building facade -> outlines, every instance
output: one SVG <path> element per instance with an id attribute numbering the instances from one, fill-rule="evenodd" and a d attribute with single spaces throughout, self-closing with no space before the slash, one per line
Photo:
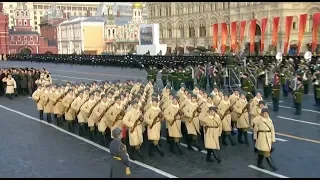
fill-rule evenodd
<path id="1" fill-rule="evenodd" d="M 173 51 L 176 47 L 179 52 L 186 52 L 195 47 L 199 47 L 212 48 L 212 38 L 213 30 L 212 25 L 216 23 L 229 23 L 235 21 L 239 22 L 243 20 L 247 20 L 244 42 L 239 45 L 241 50 L 245 48 L 245 44 L 249 42 L 249 28 L 251 19 L 257 19 L 256 38 L 256 42 L 259 42 L 261 33 L 260 22 L 262 18 L 268 17 L 267 28 L 265 34 L 265 52 L 270 48 L 272 37 L 272 29 L 273 17 L 280 16 L 280 25 L 278 37 L 277 51 L 283 51 L 285 24 L 285 16 L 294 16 L 293 21 L 290 42 L 290 48 L 295 48 L 298 40 L 299 28 L 299 16 L 302 14 L 308 14 L 308 20 L 304 36 L 304 42 L 301 48 L 301 52 L 307 51 L 312 35 L 312 15 L 316 12 L 320 12 L 320 3 L 316 2 L 191 2 L 179 3 L 173 2 L 169 3 L 163 2 L 151 2 L 146 4 L 148 11 L 148 23 L 160 23 L 160 42 L 168 45 L 168 50 Z M 221 45 L 220 27 L 219 28 L 218 41 L 219 53 Z"/>
<path id="2" fill-rule="evenodd" d="M 88 12 L 93 16 L 95 15 L 99 8 L 100 4 L 99 2 L 26 2 L 27 9 L 31 11 L 30 12 L 31 21 L 30 23 L 33 28 L 33 30 L 39 32 L 40 34 L 40 28 L 39 26 L 42 16 L 44 16 L 47 12 L 52 6 L 55 6 L 69 16 L 69 17 L 74 16 L 86 16 Z M 131 2 L 116 2 L 118 3 L 110 2 L 105 2 L 103 5 L 117 7 L 115 8 L 120 9 L 122 14 L 130 16 L 131 12 L 126 11 L 131 9 Z M 14 25 L 14 11 L 16 8 L 16 2 L 4 2 L 4 5 L 5 13 L 8 13 L 9 17 L 9 27 L 15 26 Z M 144 16 L 146 16 L 146 11 L 144 11 Z"/>
<path id="3" fill-rule="evenodd" d="M 75 54 L 73 53 L 80 54 L 82 53 L 87 54 L 101 54 L 104 50 L 104 27 L 105 19 L 100 16 L 96 17 L 95 15 L 91 17 L 80 17 L 62 22 L 58 27 L 58 35 L 57 33 L 58 41 L 58 50 L 59 54 Z"/>
<path id="4" fill-rule="evenodd" d="M 14 11 L 15 15 L 15 26 L 14 26 L 10 29 L 9 30 L 9 53 L 12 54 L 18 53 L 31 54 L 55 54 L 57 53 L 57 49 L 56 45 L 51 43 L 51 41 L 48 41 L 44 39 L 46 38 L 40 36 L 39 33 L 32 31 L 32 27 L 30 23 L 31 19 L 30 17 L 30 13 L 26 6 L 27 5 L 23 2 L 17 2 L 17 9 Z"/>
<path id="5" fill-rule="evenodd" d="M 9 19 L 8 15 L 3 12 L 3 3 L 0 2 L 0 60 L 2 59 L 2 55 L 10 53 L 9 52 L 9 34 L 8 30 Z"/>
<path id="6" fill-rule="evenodd" d="M 105 25 L 105 52 L 113 54 L 126 54 L 131 51 L 131 52 L 135 51 L 136 47 L 139 43 L 140 34 L 139 31 L 139 25 L 148 23 L 143 17 L 142 13 L 143 9 L 143 3 L 132 3 L 132 16 L 123 16 L 119 15 L 108 19 L 107 23 Z"/>

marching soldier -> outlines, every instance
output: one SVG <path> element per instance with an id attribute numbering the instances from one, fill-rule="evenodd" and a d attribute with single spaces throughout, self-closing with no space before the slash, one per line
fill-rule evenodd
<path id="1" fill-rule="evenodd" d="M 222 143 L 227 146 L 228 144 L 226 140 L 227 137 L 233 147 L 235 144 L 231 136 L 231 130 L 232 132 L 231 123 L 231 116 L 230 111 L 231 113 L 233 104 L 232 106 L 230 103 L 228 95 L 224 95 L 223 100 L 222 98 L 217 108 L 217 112 L 219 115 L 222 122 Z"/>
<path id="2" fill-rule="evenodd" d="M 221 136 L 222 130 L 222 123 L 220 118 L 218 114 L 217 113 L 217 108 L 212 106 L 210 107 L 209 108 L 209 113 L 204 119 L 200 120 L 203 121 L 204 127 L 205 128 L 204 133 L 205 133 L 204 140 L 205 147 L 207 150 L 207 155 L 206 160 L 209 162 L 213 162 L 211 155 L 213 154 L 215 158 L 218 163 L 221 163 L 222 161 L 219 157 L 217 153 L 217 150 L 220 150 L 219 137 Z"/>
<path id="3" fill-rule="evenodd" d="M 54 118 L 56 115 L 57 123 L 59 123 L 61 126 L 63 123 L 63 117 L 65 109 L 63 105 L 62 104 L 62 98 L 63 98 L 65 93 L 64 91 L 65 87 L 63 86 L 59 86 L 58 88 L 57 86 L 57 91 L 54 93 L 57 95 L 51 96 L 51 97 L 54 102 L 53 106 L 53 110 Z"/>
<path id="4" fill-rule="evenodd" d="M 152 142 L 150 142 L 149 151 L 149 156 L 153 157 L 153 149 L 156 149 L 162 157 L 163 155 L 164 157 L 164 153 L 159 145 L 160 138 L 161 138 L 160 134 L 161 128 L 161 121 L 163 117 L 163 114 L 158 106 L 158 99 L 157 97 L 153 97 L 152 99 L 152 103 L 151 107 L 147 109 L 144 115 L 144 120 L 147 125 L 147 128 L 148 140 Z"/>
<path id="5" fill-rule="evenodd" d="M 243 78 L 241 82 L 241 84 L 242 90 L 246 92 L 247 100 L 250 101 L 254 96 L 252 94 L 252 87 L 248 79 L 248 74 L 246 73 L 244 73 L 243 77 L 241 78 Z"/>
<path id="6" fill-rule="evenodd" d="M 81 105 L 78 112 L 77 117 L 79 125 L 80 125 L 79 128 L 81 128 L 81 135 L 84 131 L 85 126 L 88 122 L 89 115 L 90 115 L 96 103 L 96 100 L 94 98 L 94 93 L 90 93 L 88 100 L 87 100 L 82 104 Z M 93 138 L 92 136 L 91 138 Z"/>
<path id="7" fill-rule="evenodd" d="M 295 114 L 298 115 L 302 114 L 301 113 L 302 105 L 303 94 L 304 88 L 300 78 L 298 78 L 297 81 L 297 88 L 295 89 L 293 95 L 294 93 L 294 105 L 296 110 Z"/>
<path id="8" fill-rule="evenodd" d="M 199 111 L 197 101 L 197 95 L 193 94 L 191 98 L 191 101 L 186 104 L 183 109 L 184 118 L 183 118 L 185 122 L 184 121 L 187 131 L 187 136 L 188 142 L 187 142 L 189 151 L 190 150 L 193 150 L 192 145 L 193 145 L 197 148 L 200 153 L 201 149 L 196 140 L 197 140 L 197 136 L 198 132 L 200 135 L 199 126 L 200 126 L 198 117 L 200 112 Z"/>
<path id="9" fill-rule="evenodd" d="M 231 113 L 231 122 L 232 132 L 230 133 L 235 134 L 236 127 L 238 116 L 237 118 L 237 114 L 233 113 Z M 239 94 L 239 93 L 236 89 L 236 92 L 235 90 L 231 96 L 230 94 L 229 101 L 230 99 L 230 104 L 236 104 L 236 102 L 240 99 Z"/>
<path id="10" fill-rule="evenodd" d="M 161 76 L 162 74 L 161 78 L 163 83 L 163 86 L 167 86 L 165 85 L 169 82 L 167 82 L 168 78 L 168 73 L 169 73 L 167 69 L 165 68 L 164 67 L 161 71 Z"/>
<path id="11" fill-rule="evenodd" d="M 112 131 L 112 135 L 114 138 L 111 142 L 109 147 L 112 158 L 110 177 L 111 178 L 124 178 L 129 177 L 127 176 L 131 174 L 130 167 L 130 163 L 129 159 L 127 155 L 126 146 L 121 142 L 122 136 L 122 130 L 119 128 L 117 128 Z"/>
<path id="12" fill-rule="evenodd" d="M 51 93 L 51 89 L 50 85 L 46 85 L 44 92 L 40 95 L 40 101 L 44 104 L 42 104 L 44 108 L 43 111 L 47 116 L 47 122 L 50 123 L 51 123 L 51 109 L 53 108 L 49 103 L 49 97 Z"/>
<path id="13" fill-rule="evenodd" d="M 143 158 L 143 156 L 140 150 L 140 148 L 143 142 L 143 127 L 141 123 L 143 122 L 143 117 L 139 108 L 138 101 L 134 100 L 130 103 L 132 107 L 127 113 L 126 113 L 122 121 L 125 126 L 128 127 L 129 138 L 129 142 L 131 149 L 130 153 L 131 159 L 136 159 L 136 154 L 138 154 L 142 160 Z"/>
<path id="14" fill-rule="evenodd" d="M 285 97 L 288 97 L 289 89 L 289 82 L 290 84 L 289 77 L 289 72 L 285 67 L 284 70 L 281 71 L 284 73 L 281 73 L 280 82 L 281 80 L 281 85 L 283 93 L 284 98 Z"/>
<path id="15" fill-rule="evenodd" d="M 272 121 L 269 116 L 268 109 L 264 108 L 261 111 L 261 117 L 259 121 L 254 128 L 254 133 L 257 137 L 256 141 L 255 146 L 258 151 L 258 167 L 264 169 L 263 165 L 263 160 L 265 157 L 267 161 L 271 168 L 276 172 L 277 168 L 274 164 L 271 158 L 271 154 L 274 149 L 271 145 L 276 142 L 275 136 L 275 132 L 274 127 Z"/>
<path id="16" fill-rule="evenodd" d="M 275 76 L 274 82 L 275 81 L 272 86 L 272 97 L 273 107 L 273 111 L 276 111 L 276 113 L 279 109 L 280 92 L 280 85 L 279 80 L 278 73 L 276 73 Z"/>
<path id="17" fill-rule="evenodd" d="M 250 118 L 251 120 L 255 118 L 256 116 L 260 114 L 260 112 L 258 112 L 256 108 L 259 106 L 259 102 L 262 101 L 262 95 L 259 93 L 257 93 L 255 97 L 251 100 L 249 101 L 250 107 L 250 112 L 249 110 Z"/>
<path id="18" fill-rule="evenodd" d="M 32 94 L 32 98 L 35 102 L 36 100 L 37 109 L 39 112 L 39 119 L 42 120 L 43 120 L 43 110 L 44 108 L 43 103 L 40 99 L 41 94 L 44 92 L 44 88 L 42 86 L 38 86 L 36 91 Z"/>
<path id="19" fill-rule="evenodd" d="M 71 105 L 74 99 L 76 98 L 72 89 L 69 89 L 67 92 L 62 95 L 61 96 L 62 100 L 61 103 L 64 109 L 64 113 L 65 119 L 68 123 L 68 129 L 73 132 L 74 130 L 73 125 L 73 121 L 74 121 L 76 116 L 76 112 L 71 108 Z"/>
<path id="20" fill-rule="evenodd" d="M 172 100 L 172 102 L 169 107 L 164 110 L 164 118 L 166 119 L 168 126 L 168 135 L 170 139 L 169 141 L 170 143 L 170 148 L 171 152 L 175 153 L 175 147 L 176 147 L 178 151 L 182 156 L 183 152 L 181 148 L 180 141 L 181 137 L 182 139 L 181 124 L 181 118 L 183 114 L 181 109 L 183 108 L 183 107 L 179 105 L 177 98 L 178 97 L 173 97 Z"/>
<path id="21" fill-rule="evenodd" d="M 75 119 L 76 119 L 78 114 L 79 114 L 81 106 L 89 99 L 89 89 L 85 89 L 84 91 L 80 91 L 78 92 L 78 96 L 72 101 L 70 109 L 71 108 L 75 113 Z M 79 126 L 79 134 L 80 136 L 84 135 L 82 133 L 82 126 Z M 62 122 L 61 119 L 60 121 Z"/>
<path id="22" fill-rule="evenodd" d="M 242 144 L 244 143 L 249 146 L 248 135 L 247 133 L 250 127 L 249 118 L 249 109 L 250 105 L 247 101 L 246 96 L 243 94 L 242 93 L 240 98 L 233 107 L 233 111 L 232 115 L 235 117 L 236 117 L 237 122 L 238 136 L 238 143 Z M 243 143 L 242 136 L 244 136 L 244 140 L 245 140 Z"/>

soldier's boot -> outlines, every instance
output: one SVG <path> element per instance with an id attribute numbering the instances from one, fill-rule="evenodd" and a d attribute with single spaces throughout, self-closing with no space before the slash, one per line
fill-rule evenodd
<path id="1" fill-rule="evenodd" d="M 194 150 L 192 146 L 192 143 L 193 141 L 191 136 L 193 136 L 188 134 L 187 137 L 187 146 L 188 150 L 194 151 L 192 150 Z"/>
<path id="2" fill-rule="evenodd" d="M 199 153 L 200 151 L 201 153 L 202 149 L 198 143 L 196 139 L 193 139 L 193 144 L 198 150 Z M 193 137 L 194 137 L 194 136 L 193 135 Z"/>
<path id="3" fill-rule="evenodd" d="M 259 168 L 264 169 L 266 168 L 263 166 L 263 162 L 264 156 L 259 154 L 258 153 L 257 165 Z"/>
<path id="4" fill-rule="evenodd" d="M 244 144 L 243 140 L 242 142 L 242 137 L 243 133 L 244 132 L 240 131 L 238 133 L 237 139 L 239 144 Z"/>
<path id="5" fill-rule="evenodd" d="M 277 171 L 278 169 L 273 162 L 271 158 L 272 157 L 267 157 L 266 159 L 270 167 L 273 171 Z"/>
<path id="6" fill-rule="evenodd" d="M 83 127 L 80 123 L 78 131 L 79 136 L 83 136 Z"/>
<path id="7" fill-rule="evenodd" d="M 209 162 L 214 162 L 211 156 L 212 154 L 212 150 L 211 149 L 207 149 L 206 161 Z"/>
<path id="8" fill-rule="evenodd" d="M 136 151 L 141 160 L 145 159 L 144 158 L 144 157 L 139 147 L 137 150 L 136 148 Z"/>
<path id="9" fill-rule="evenodd" d="M 155 147 L 159 154 L 163 157 L 165 154 L 162 150 L 160 146 L 159 145 L 158 143 L 156 146 L 155 144 Z"/>
<path id="10" fill-rule="evenodd" d="M 175 148 L 176 144 L 174 142 L 170 141 L 170 152 L 171 152 L 175 154 L 176 154 Z"/>
<path id="11" fill-rule="evenodd" d="M 102 133 L 101 132 L 102 141 L 102 145 L 106 147 L 107 147 L 108 142 L 107 139 L 106 134 Z"/>
<path id="12" fill-rule="evenodd" d="M 91 141 L 95 141 L 96 139 L 95 135 L 95 131 L 94 130 L 90 130 L 90 134 L 89 138 Z"/>
<path id="13" fill-rule="evenodd" d="M 51 123 L 51 114 L 49 112 L 47 115 L 47 122 L 50 123 Z"/>
<path id="14" fill-rule="evenodd" d="M 211 150 L 215 158 L 219 165 L 221 163 L 222 161 L 218 155 L 217 151 L 215 150 Z"/>
<path id="15" fill-rule="evenodd" d="M 39 116 L 40 120 L 43 120 L 43 110 L 40 110 L 39 112 Z"/>
<path id="16" fill-rule="evenodd" d="M 248 133 L 247 132 L 243 132 L 245 143 L 248 147 L 250 144 L 249 145 Z"/>
<path id="17" fill-rule="evenodd" d="M 223 131 L 221 136 L 222 140 L 222 144 L 226 146 L 228 146 L 228 144 L 226 140 L 226 136 L 224 132 Z"/>
<path id="18" fill-rule="evenodd" d="M 236 145 L 230 134 L 228 135 L 227 136 L 232 146 L 235 146 Z"/>
<path id="19" fill-rule="evenodd" d="M 72 130 L 72 123 L 68 122 L 68 131 L 71 132 Z"/>
<path id="20" fill-rule="evenodd" d="M 166 129 L 166 139 L 168 144 L 171 144 L 171 139 L 169 135 L 168 129 Z"/>
<path id="21" fill-rule="evenodd" d="M 8 95 L 10 100 L 14 99 L 13 98 L 13 95 L 11 94 Z M 16 96 L 17 96 L 17 95 L 16 94 Z"/>
<path id="22" fill-rule="evenodd" d="M 56 125 L 59 126 L 57 116 L 56 114 L 53 114 L 53 118 L 55 122 L 56 120 Z"/>
<path id="23" fill-rule="evenodd" d="M 175 143 L 179 153 L 181 154 L 179 155 L 183 155 L 184 153 L 181 147 L 181 146 L 180 142 L 177 142 Z"/>
<path id="24" fill-rule="evenodd" d="M 155 155 L 153 154 L 154 144 L 152 143 L 150 143 L 148 149 L 148 154 L 151 158 L 152 157 Z"/>

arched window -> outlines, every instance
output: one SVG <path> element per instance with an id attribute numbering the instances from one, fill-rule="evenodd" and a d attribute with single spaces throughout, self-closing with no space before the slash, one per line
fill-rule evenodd
<path id="1" fill-rule="evenodd" d="M 16 12 L 16 16 L 20 16 L 19 12 Z"/>
<path id="2" fill-rule="evenodd" d="M 27 26 L 27 20 L 24 20 L 24 26 Z"/>
<path id="3" fill-rule="evenodd" d="M 136 10 L 135 12 L 135 17 L 136 15 Z"/>
<path id="4" fill-rule="evenodd" d="M 21 16 L 25 16 L 23 15 L 25 14 L 22 10 L 21 15 Z"/>
<path id="5" fill-rule="evenodd" d="M 166 38 L 172 38 L 172 28 L 170 23 L 168 23 L 167 26 L 167 33 L 168 37 Z"/>
<path id="6" fill-rule="evenodd" d="M 193 21 L 189 21 L 189 37 L 195 37 L 195 31 L 194 22 Z"/>
<path id="7" fill-rule="evenodd" d="M 18 41 L 21 41 L 21 37 L 19 35 L 18 37 Z"/>
<path id="8" fill-rule="evenodd" d="M 108 36 L 112 35 L 111 34 L 111 32 L 109 28 L 108 30 Z"/>
<path id="9" fill-rule="evenodd" d="M 25 14 L 25 16 L 29 16 L 27 11 Z"/>
<path id="10" fill-rule="evenodd" d="M 18 20 L 18 25 L 21 26 L 22 26 L 22 20 Z"/>
<path id="11" fill-rule="evenodd" d="M 25 35 L 24 37 L 24 41 L 27 41 L 27 37 Z"/>
<path id="12" fill-rule="evenodd" d="M 183 38 L 184 36 L 184 25 L 182 24 L 178 26 L 179 34 L 179 38 Z"/>
<path id="13" fill-rule="evenodd" d="M 141 16 L 141 14 L 142 13 L 138 12 L 138 16 Z"/>
<path id="14" fill-rule="evenodd" d="M 200 37 L 205 37 L 206 35 L 206 24 L 204 20 L 201 20 L 200 23 L 199 29 L 199 33 Z"/>
<path id="15" fill-rule="evenodd" d="M 30 40 L 31 41 L 33 41 L 33 37 L 31 35 Z"/>

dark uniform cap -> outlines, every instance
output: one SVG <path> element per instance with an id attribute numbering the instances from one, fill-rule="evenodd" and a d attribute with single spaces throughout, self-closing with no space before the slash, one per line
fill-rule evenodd
<path id="1" fill-rule="evenodd" d="M 51 87 L 51 85 L 45 85 L 46 88 Z"/>
<path id="2" fill-rule="evenodd" d="M 107 93 L 110 94 L 114 95 L 114 92 L 111 90 Z"/>
<path id="3" fill-rule="evenodd" d="M 118 100 L 122 98 L 120 96 L 116 96 L 115 99 L 116 100 Z"/>
<path id="4" fill-rule="evenodd" d="M 183 83 L 182 82 L 180 88 L 183 88 L 181 87 L 186 88 L 185 84 Z"/>
<path id="5" fill-rule="evenodd" d="M 125 96 L 125 93 L 120 93 L 120 96 Z"/>
<path id="6" fill-rule="evenodd" d="M 166 85 L 166 89 L 171 89 L 171 85 Z"/>
<path id="7" fill-rule="evenodd" d="M 248 73 L 244 73 L 243 75 L 248 76 Z"/>
<path id="8" fill-rule="evenodd" d="M 94 96 L 94 93 L 90 93 L 89 96 Z"/>
<path id="9" fill-rule="evenodd" d="M 129 103 L 132 105 L 137 104 L 139 102 L 137 100 L 133 100 Z"/>
<path id="10" fill-rule="evenodd" d="M 178 96 L 173 96 L 172 99 L 174 99 L 178 100 L 179 99 Z"/>
<path id="11" fill-rule="evenodd" d="M 92 84 L 95 83 L 97 83 L 97 81 L 93 81 Z"/>
<path id="12" fill-rule="evenodd" d="M 200 91 L 205 92 L 205 89 L 201 88 Z"/>
<path id="13" fill-rule="evenodd" d="M 112 132 L 112 136 L 116 138 L 117 138 L 121 135 L 122 131 L 120 128 L 115 128 Z"/>
<path id="14" fill-rule="evenodd" d="M 67 93 L 69 93 L 73 91 L 72 89 L 68 89 Z"/>
<path id="15" fill-rule="evenodd" d="M 154 101 L 158 102 L 159 101 L 157 97 L 152 97 L 152 101 Z"/>
<path id="16" fill-rule="evenodd" d="M 97 93 L 101 93 L 101 91 L 99 90 L 94 91 Z"/>
<path id="17" fill-rule="evenodd" d="M 192 96 L 190 97 L 197 98 L 197 95 L 196 94 L 192 94 Z"/>
<path id="18" fill-rule="evenodd" d="M 263 113 L 267 112 L 268 114 L 268 108 L 262 108 L 261 111 L 261 113 Z"/>
<path id="19" fill-rule="evenodd" d="M 140 95 L 137 95 L 137 94 L 133 96 L 134 99 L 137 98 L 139 99 L 140 97 Z"/>
<path id="20" fill-rule="evenodd" d="M 84 91 L 82 90 L 80 91 L 78 91 L 78 93 L 79 95 L 84 93 Z"/>
<path id="21" fill-rule="evenodd" d="M 213 106 L 211 106 L 210 108 L 209 106 L 209 111 L 217 111 L 217 107 Z"/>
<path id="22" fill-rule="evenodd" d="M 87 91 L 90 91 L 90 88 L 86 88 L 83 90 Z"/>
<path id="23" fill-rule="evenodd" d="M 264 106 L 265 104 L 265 103 L 262 99 L 260 102 L 259 100 L 259 105 L 263 104 Z"/>
<path id="24" fill-rule="evenodd" d="M 107 95 L 103 94 L 102 96 L 101 94 L 101 100 L 103 98 L 107 98 Z"/>

